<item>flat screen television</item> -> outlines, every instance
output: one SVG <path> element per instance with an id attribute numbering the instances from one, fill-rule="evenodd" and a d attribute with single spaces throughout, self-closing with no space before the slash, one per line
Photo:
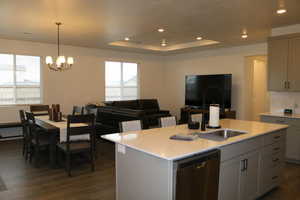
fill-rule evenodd
<path id="1" fill-rule="evenodd" d="M 199 108 L 204 109 L 208 109 L 210 104 L 219 104 L 222 109 L 231 108 L 231 96 L 232 78 L 232 74 L 218 74 L 216 75 L 190 75 L 186 76 L 185 83 L 185 105 Z"/>

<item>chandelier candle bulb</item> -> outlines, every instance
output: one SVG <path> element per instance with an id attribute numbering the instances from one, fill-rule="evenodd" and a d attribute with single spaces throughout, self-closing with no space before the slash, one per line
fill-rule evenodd
<path id="1" fill-rule="evenodd" d="M 74 60 L 73 57 L 68 57 L 67 59 L 67 63 L 71 65 L 74 64 Z"/>

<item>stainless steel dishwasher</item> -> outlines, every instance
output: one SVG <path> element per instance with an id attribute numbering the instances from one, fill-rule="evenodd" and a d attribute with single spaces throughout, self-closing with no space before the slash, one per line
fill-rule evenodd
<path id="1" fill-rule="evenodd" d="M 173 200 L 218 200 L 219 171 L 220 167 L 220 150 L 215 149 L 211 151 L 193 156 L 185 159 L 179 160 L 174 162 L 174 171 L 173 178 L 174 182 L 173 189 Z"/>

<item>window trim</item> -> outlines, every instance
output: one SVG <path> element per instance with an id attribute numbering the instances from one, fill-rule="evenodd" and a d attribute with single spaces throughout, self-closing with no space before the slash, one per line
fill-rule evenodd
<path id="1" fill-rule="evenodd" d="M 106 88 L 121 88 L 121 97 L 124 97 L 122 93 L 123 93 L 123 88 L 137 88 L 137 97 L 135 98 L 139 99 L 140 97 L 140 63 L 135 61 L 119 60 L 105 60 L 104 63 L 104 97 L 105 101 L 110 101 L 108 100 L 107 99 L 106 92 Z M 121 63 L 121 85 L 120 87 L 116 86 L 106 86 L 106 78 L 105 73 L 106 62 L 117 62 Z M 137 64 L 137 86 L 124 86 L 123 83 L 123 63 L 132 63 Z"/>
<path id="2" fill-rule="evenodd" d="M 38 55 L 22 54 L 20 54 L 8 52 L 2 53 L 1 51 L 0 54 L 13 55 L 13 67 L 14 73 L 16 69 L 16 57 L 19 56 L 24 56 L 39 57 L 40 61 L 40 82 L 39 86 L 40 90 L 40 103 L 34 105 L 42 105 L 44 102 L 44 86 L 43 69 L 42 56 Z M 28 106 L 33 104 L 21 104 L 17 103 L 19 104 L 0 104 L 0 107 L 7 107 L 24 106 Z M 13 79 L 15 84 L 16 80 L 16 74 L 15 72 L 14 74 L 14 78 Z M 16 101 L 16 90 L 14 90 L 15 94 L 14 95 L 14 101 Z M 16 84 L 12 85 L 14 86 L 6 86 L 11 88 L 13 87 L 16 88 Z M 21 86 L 24 87 L 36 87 L 34 86 Z M 5 86 L 4 86 L 2 87 L 7 87 Z"/>

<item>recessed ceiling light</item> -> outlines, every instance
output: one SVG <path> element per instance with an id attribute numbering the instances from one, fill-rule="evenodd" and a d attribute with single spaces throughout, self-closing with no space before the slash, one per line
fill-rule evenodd
<path id="1" fill-rule="evenodd" d="M 277 10 L 277 14 L 283 14 L 287 12 L 288 11 L 284 8 L 281 8 Z"/>
<path id="2" fill-rule="evenodd" d="M 244 39 L 248 38 L 248 34 L 246 33 L 244 33 L 240 36 Z"/>
<path id="3" fill-rule="evenodd" d="M 166 31 L 162 28 L 159 28 L 158 31 L 159 32 L 163 32 Z"/>
<path id="4" fill-rule="evenodd" d="M 196 37 L 197 40 L 202 40 L 203 38 L 199 36 L 200 37 Z"/>
<path id="5" fill-rule="evenodd" d="M 166 39 L 163 39 L 161 43 L 161 46 L 164 46 L 162 47 L 167 46 Z"/>
<path id="6" fill-rule="evenodd" d="M 125 41 L 129 41 L 131 39 L 129 37 L 125 37 L 124 39 Z"/>

